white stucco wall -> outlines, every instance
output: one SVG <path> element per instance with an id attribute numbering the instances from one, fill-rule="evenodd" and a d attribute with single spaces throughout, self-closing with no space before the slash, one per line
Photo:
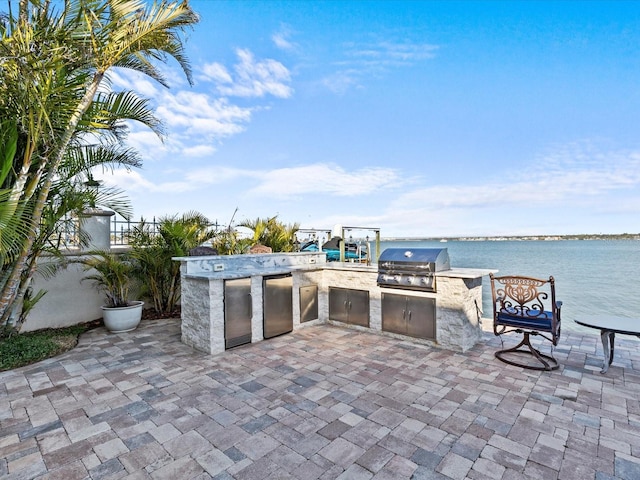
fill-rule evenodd
<path id="1" fill-rule="evenodd" d="M 47 291 L 45 295 L 35 306 L 28 316 L 26 321 L 23 325 L 22 331 L 30 331 L 49 328 L 57 328 L 70 326 L 101 318 L 103 313 L 99 307 L 105 303 L 105 296 L 93 286 L 91 281 L 81 281 L 85 274 L 81 265 L 72 263 L 60 271 L 51 279 L 46 279 L 36 273 L 33 282 L 34 295 L 38 290 L 43 289 Z M 76 260 L 78 256 L 69 256 L 67 260 Z M 39 263 L 46 263 L 48 259 L 42 258 Z"/>
<path id="2" fill-rule="evenodd" d="M 91 281 L 81 281 L 86 275 L 81 264 L 73 262 L 81 258 L 81 252 L 69 251 L 65 256 L 69 262 L 66 268 L 59 270 L 53 278 L 45 279 L 41 274 L 36 274 L 32 281 L 33 294 L 36 295 L 39 290 L 47 290 L 46 294 L 33 308 L 22 327 L 22 331 L 30 331 L 51 328 L 66 327 L 102 318 L 102 312 L 100 308 L 105 302 L 105 296 L 94 287 Z M 87 249 L 110 249 L 110 219 L 114 212 L 100 208 L 85 212 L 80 227 L 89 238 Z M 51 257 L 44 256 L 39 258 L 37 265 L 41 266 L 51 261 Z"/>

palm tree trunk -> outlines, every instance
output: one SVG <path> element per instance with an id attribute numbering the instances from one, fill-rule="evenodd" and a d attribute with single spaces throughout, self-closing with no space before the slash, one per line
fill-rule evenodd
<path id="1" fill-rule="evenodd" d="M 22 276 L 28 268 L 28 258 L 34 243 L 41 220 L 43 211 L 47 201 L 54 177 L 57 173 L 58 168 L 64 157 L 67 148 L 73 136 L 82 117 L 90 106 L 104 76 L 104 72 L 99 71 L 94 74 L 92 81 L 69 121 L 54 157 L 50 164 L 46 175 L 38 192 L 32 218 L 31 232 L 23 243 L 20 253 L 6 282 L 2 287 L 2 292 L 0 296 L 0 325 L 6 325 L 12 315 L 14 302 L 18 300 L 19 288 Z"/>

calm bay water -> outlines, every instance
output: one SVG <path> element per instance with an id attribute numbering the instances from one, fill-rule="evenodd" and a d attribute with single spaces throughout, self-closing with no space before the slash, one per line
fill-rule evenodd
<path id="1" fill-rule="evenodd" d="M 556 297 L 563 302 L 562 311 L 563 328 L 578 331 L 590 330 L 573 323 L 582 316 L 603 314 L 640 318 L 640 286 L 637 281 L 640 270 L 640 241 L 626 240 L 586 240 L 582 241 L 451 241 L 444 243 L 433 241 L 381 241 L 381 250 L 388 248 L 447 248 L 452 267 L 498 269 L 498 275 L 515 274 L 543 278 L 553 275 L 556 280 Z M 492 314 L 490 283 L 486 276 L 483 280 L 483 309 L 485 318 L 490 318 Z"/>

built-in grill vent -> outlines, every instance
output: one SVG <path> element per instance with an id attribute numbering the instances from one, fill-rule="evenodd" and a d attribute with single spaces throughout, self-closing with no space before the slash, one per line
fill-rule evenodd
<path id="1" fill-rule="evenodd" d="M 397 288 L 436 292 L 435 272 L 450 270 L 450 261 L 447 249 L 423 248 L 404 249 L 400 248 L 390 248 L 383 251 L 378 260 L 378 273 L 377 284 L 382 287 Z"/>

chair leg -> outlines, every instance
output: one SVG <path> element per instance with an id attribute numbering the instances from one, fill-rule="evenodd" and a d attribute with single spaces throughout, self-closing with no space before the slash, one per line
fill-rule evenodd
<path id="1" fill-rule="evenodd" d="M 534 370 L 550 371 L 558 369 L 559 367 L 557 360 L 553 357 L 542 353 L 533 346 L 530 341 L 530 332 L 524 332 L 524 336 L 521 342 L 513 348 L 505 349 L 495 352 L 495 357 L 508 364 Z M 528 364 L 520 363 L 507 359 L 502 355 L 511 353 L 519 353 L 531 355 L 539 362 L 543 365 L 540 366 L 533 366 Z"/>

